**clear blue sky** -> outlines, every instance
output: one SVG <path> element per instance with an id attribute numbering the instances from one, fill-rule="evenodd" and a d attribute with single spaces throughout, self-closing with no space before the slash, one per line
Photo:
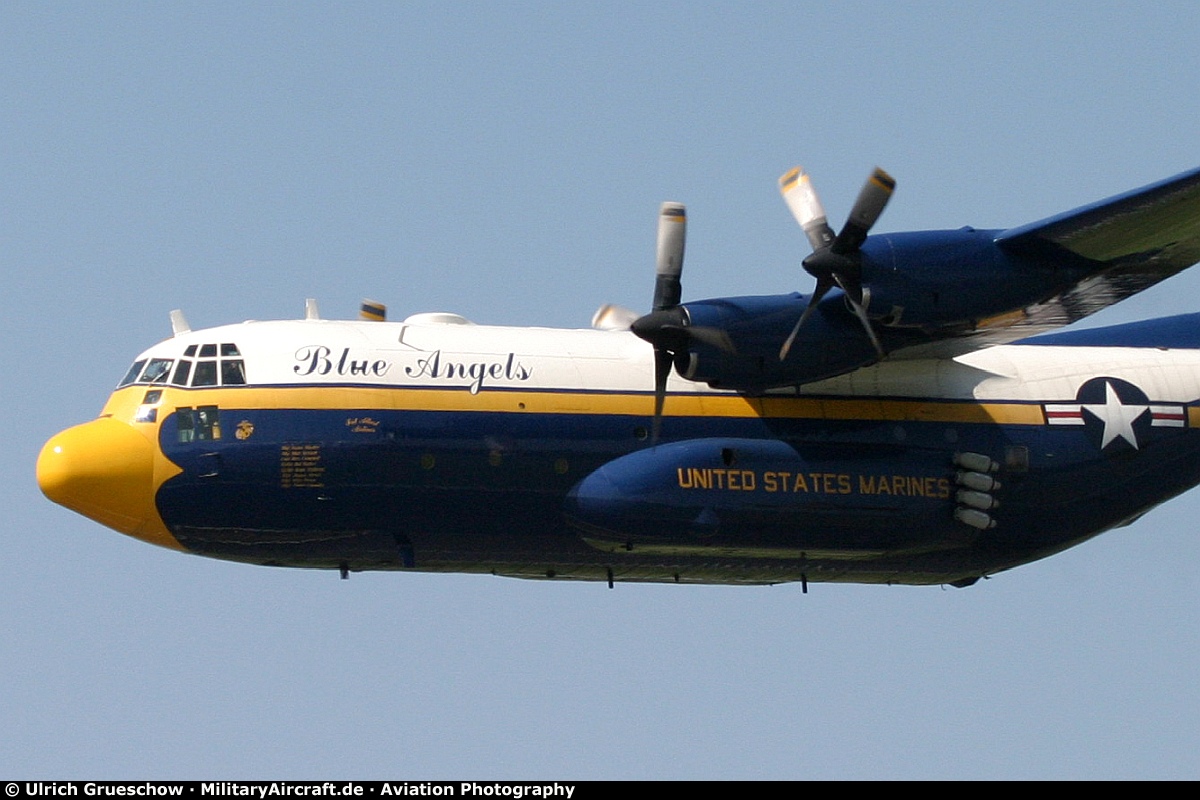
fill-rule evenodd
<path id="1" fill-rule="evenodd" d="M 94 416 L 136 352 L 169 334 L 168 310 L 182 307 L 194 327 L 302 315 L 305 297 L 317 297 L 325 317 L 353 316 L 364 295 L 388 302 L 393 317 L 429 310 L 457 311 L 480 322 L 584 327 L 600 303 L 650 304 L 656 210 L 663 199 L 687 202 L 690 220 L 684 298 L 811 289 L 798 264 L 808 247 L 777 194 L 776 177 L 797 162 L 808 167 L 837 226 L 874 164 L 895 175 L 899 188 L 877 230 L 1018 225 L 1198 166 L 1200 5 L 1192 2 L 1132 3 L 333 3 L 5 3 L 0 12 L 0 229 L 4 515 L 0 530 L 0 776 L 247 778 L 1200 778 L 1199 491 L 1174 500 L 1130 527 L 965 590 L 824 585 L 741 588 L 530 583 L 489 577 L 322 573 L 265 569 L 181 555 L 125 538 L 43 499 L 33 479 L 37 450 L 53 432 Z M 1200 309 L 1200 269 L 1101 314 L 1096 324 Z"/>

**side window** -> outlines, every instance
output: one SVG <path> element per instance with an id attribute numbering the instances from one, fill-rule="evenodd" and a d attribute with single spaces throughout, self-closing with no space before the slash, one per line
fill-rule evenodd
<path id="1" fill-rule="evenodd" d="M 198 440 L 219 440 L 221 436 L 219 420 L 219 411 L 217 406 L 198 406 L 195 412 L 195 427 Z"/>
<path id="2" fill-rule="evenodd" d="M 210 441 L 222 439 L 219 420 L 219 410 L 217 406 L 200 406 L 194 409 L 185 407 L 176 409 L 178 438 L 179 443 L 188 443 L 196 441 Z"/>
<path id="3" fill-rule="evenodd" d="M 194 417 L 192 408 L 176 408 L 176 420 L 178 435 L 178 441 L 181 443 L 189 443 L 195 440 Z"/>
<path id="4" fill-rule="evenodd" d="M 158 410 L 157 405 L 160 401 L 162 396 L 162 389 L 153 389 L 145 392 L 142 403 L 135 412 L 135 422 L 147 422 L 151 423 L 157 421 L 157 414 Z"/>

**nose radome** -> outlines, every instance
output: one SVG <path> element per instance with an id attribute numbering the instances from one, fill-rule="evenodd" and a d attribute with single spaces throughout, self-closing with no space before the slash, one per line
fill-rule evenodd
<path id="1" fill-rule="evenodd" d="M 157 529 L 163 528 L 154 505 L 154 450 L 150 440 L 126 423 L 105 417 L 67 429 L 51 438 L 43 447 L 37 462 L 37 479 L 42 492 L 51 500 L 118 531 L 159 543 Z"/>

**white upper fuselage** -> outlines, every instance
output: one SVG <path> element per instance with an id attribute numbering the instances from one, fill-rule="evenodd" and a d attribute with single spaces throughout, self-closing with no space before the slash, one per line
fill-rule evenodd
<path id="1" fill-rule="evenodd" d="M 245 362 L 245 380 L 250 386 L 353 385 L 380 387 L 462 389 L 474 395 L 492 389 L 605 393 L 652 393 L 653 357 L 651 347 L 626 331 L 503 327 L 472 324 L 453 315 L 421 314 L 399 323 L 319 320 L 252 322 L 182 333 L 145 351 L 137 360 L 183 359 L 191 346 L 234 344 Z M 1200 398 L 1200 351 L 1188 349 L 1030 345 L 995 346 L 949 359 L 895 359 L 791 390 L 773 391 L 771 395 L 916 398 L 925 399 L 1032 402 L 1071 399 L 1082 382 L 1102 374 L 1135 382 L 1154 400 L 1184 402 Z M 714 393 L 710 388 L 672 374 L 667 385 L 669 393 Z"/>

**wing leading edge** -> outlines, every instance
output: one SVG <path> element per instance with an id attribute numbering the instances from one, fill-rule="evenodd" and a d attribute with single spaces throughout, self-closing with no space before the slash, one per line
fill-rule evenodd
<path id="1" fill-rule="evenodd" d="M 1200 168 L 1148 186 L 1033 223 L 1004 231 L 995 240 L 998 247 L 1008 254 L 1041 263 L 1088 263 L 1090 274 L 1068 290 L 1044 302 L 1026 309 L 1027 320 L 1016 325 L 1022 335 L 1071 323 L 1145 289 L 1200 261 Z"/>
<path id="2" fill-rule="evenodd" d="M 1013 262 L 1071 274 L 1075 282 L 1053 295 L 996 320 L 982 320 L 976 328 L 955 337 L 899 349 L 891 355 L 896 358 L 947 357 L 1040 334 L 1068 325 L 1137 293 L 1200 262 L 1200 168 L 1177 176 L 1054 216 L 1000 232 L 994 239 L 995 246 Z"/>

